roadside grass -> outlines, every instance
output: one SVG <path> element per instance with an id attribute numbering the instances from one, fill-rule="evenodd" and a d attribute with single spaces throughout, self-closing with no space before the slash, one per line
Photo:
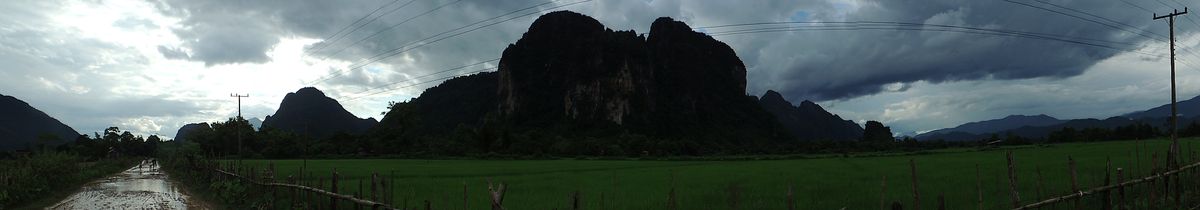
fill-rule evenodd
<path id="1" fill-rule="evenodd" d="M 131 159 L 112 159 L 90 162 L 83 162 L 82 158 L 66 153 L 50 152 L 36 153 L 29 157 L 15 160 L 0 160 L 0 169 L 3 173 L 0 177 L 0 182 L 7 177 L 9 183 L 0 183 L 0 205 L 0 209 L 40 209 L 51 206 L 74 193 L 82 186 L 94 180 L 115 174 L 135 165 L 137 160 Z"/>

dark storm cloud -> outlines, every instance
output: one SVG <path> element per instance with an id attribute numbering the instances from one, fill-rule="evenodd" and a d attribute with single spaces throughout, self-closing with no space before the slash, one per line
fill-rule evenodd
<path id="1" fill-rule="evenodd" d="M 180 4 L 186 3 L 186 5 L 158 4 L 158 8 L 165 14 L 179 17 L 183 19 L 179 26 L 171 30 L 184 42 L 181 47 L 189 49 L 191 53 L 187 59 L 204 62 L 207 67 L 220 64 L 247 63 L 264 63 L 270 61 L 270 57 L 265 53 L 278 44 L 283 33 L 277 26 L 276 15 L 268 12 L 238 9 L 247 6 L 254 6 L 253 2 L 239 1 L 224 2 L 214 1 L 179 1 Z M 164 57 L 183 59 L 178 56 L 170 56 L 164 52 Z"/>
<path id="2" fill-rule="evenodd" d="M 1099 61 L 1115 55 L 1123 51 L 1063 42 L 1024 38 L 930 31 L 858 30 L 844 31 L 789 32 L 737 35 L 722 38 L 737 45 L 744 44 L 762 48 L 739 49 L 739 52 L 756 51 L 742 58 L 755 65 L 749 80 L 763 82 L 751 89 L 781 89 L 792 98 L 823 100 L 847 99 L 886 91 L 886 85 L 924 81 L 934 83 L 969 80 L 1006 80 L 1036 78 L 1063 78 L 1078 75 Z M 1095 39 L 1090 41 L 1124 49 L 1137 49 L 1140 44 L 1147 44 L 1148 38 L 1066 16 L 1003 1 L 877 1 L 864 3 L 855 9 L 841 13 L 825 11 L 808 11 L 810 20 L 831 21 L 888 21 L 950 25 L 1044 33 L 1075 37 L 1071 40 Z M 1147 30 L 1165 32 L 1165 23 L 1151 21 L 1150 14 L 1125 7 L 1114 7 L 1112 2 L 1101 3 L 1084 1 L 1049 1 L 1055 4 L 1099 15 Z M 1017 1 L 1047 8 L 1054 7 L 1034 1 Z M 1109 42 L 1129 43 L 1133 45 L 1115 44 Z M 839 6 L 834 7 L 853 7 L 848 4 Z"/>
<path id="3" fill-rule="evenodd" d="M 1012 37 L 931 31 L 853 30 L 787 32 L 718 36 L 734 48 L 749 67 L 749 93 L 757 94 L 769 89 L 780 90 L 791 99 L 842 100 L 889 91 L 904 91 L 909 83 L 924 81 L 935 84 L 952 81 L 1063 78 L 1079 75 L 1097 62 L 1122 51 L 1064 42 Z M 741 23 L 789 21 L 887 21 L 949 25 L 1043 33 L 1073 37 L 1125 49 L 1136 49 L 1150 39 L 1119 30 L 1062 15 L 1003 1 L 922 0 L 882 1 L 693 1 L 656 0 L 652 1 L 596 1 L 566 8 L 591 15 L 612 29 L 645 32 L 654 18 L 668 16 L 687 22 L 694 27 Z M 332 2 L 328 1 L 199 1 L 167 0 L 159 7 L 166 14 L 185 18 L 182 28 L 175 32 L 190 43 L 182 47 L 190 50 L 192 58 L 210 63 L 262 62 L 268 59 L 264 53 L 284 36 L 326 38 L 389 1 Z M 418 0 L 407 7 L 367 25 L 343 38 L 325 40 L 309 47 L 316 56 L 358 63 L 390 50 L 414 45 L 419 39 L 544 1 L 490 1 Z M 469 60 L 484 60 L 497 57 L 504 46 L 518 38 L 534 17 L 527 17 L 432 44 L 378 62 L 401 74 L 420 75 L 464 64 Z M 1149 15 L 1111 2 L 1047 1 L 1051 3 L 1091 13 L 1139 27 L 1135 30 L 1165 31 L 1164 24 L 1150 20 Z M 329 85 L 384 84 L 401 77 L 369 78 L 361 73 L 349 72 L 347 78 L 335 80 Z M 386 29 L 421 13 L 446 4 L 450 5 L 425 16 L 416 18 L 391 30 Z M 1023 3 L 1062 10 L 1036 1 L 1018 0 Z M 401 0 L 393 7 L 408 2 Z"/>

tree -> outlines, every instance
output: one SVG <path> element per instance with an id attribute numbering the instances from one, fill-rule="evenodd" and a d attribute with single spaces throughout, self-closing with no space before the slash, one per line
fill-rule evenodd
<path id="1" fill-rule="evenodd" d="M 890 128 L 877 121 L 868 121 L 864 129 L 863 141 L 867 141 L 874 142 L 879 141 L 886 142 L 895 141 Z"/>

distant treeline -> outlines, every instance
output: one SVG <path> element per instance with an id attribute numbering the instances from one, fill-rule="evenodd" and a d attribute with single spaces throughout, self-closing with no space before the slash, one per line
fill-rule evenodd
<path id="1" fill-rule="evenodd" d="M 71 141 L 55 145 L 55 142 L 63 142 L 57 136 L 49 135 L 43 135 L 37 143 L 31 146 L 29 150 L 8 151 L 0 153 L 0 159 L 17 159 L 30 153 L 59 152 L 74 155 L 89 161 L 119 157 L 155 157 L 159 146 L 163 141 L 157 134 L 146 137 L 132 134 L 128 131 L 122 131 L 117 127 L 109 127 L 102 133 L 94 133 L 94 137 L 86 134 L 78 136 Z"/>
<path id="2" fill-rule="evenodd" d="M 211 129 L 201 129 L 189 135 L 186 145 L 193 145 L 206 156 L 217 157 L 237 156 L 239 152 L 243 157 L 256 158 L 341 157 L 368 156 L 431 157 L 532 158 L 575 157 L 579 156 L 628 157 L 707 156 L 734 155 L 818 153 L 838 153 L 892 151 L 911 151 L 952 147 L 964 147 L 980 145 L 975 142 L 918 141 L 914 139 L 894 139 L 883 126 L 866 126 L 869 140 L 849 141 L 799 141 L 767 145 L 741 145 L 713 143 L 717 141 L 703 141 L 683 139 L 663 139 L 634 134 L 619 133 L 603 135 L 596 133 L 572 133 L 571 128 L 561 127 L 542 129 L 526 129 L 521 132 L 515 132 L 495 123 L 486 122 L 476 128 L 460 126 L 445 134 L 416 135 L 399 133 L 404 131 L 370 132 L 360 135 L 338 133 L 326 138 L 315 138 L 266 127 L 257 131 L 244 119 L 232 118 L 224 122 L 211 122 Z"/>
<path id="3" fill-rule="evenodd" d="M 339 157 L 368 156 L 522 158 L 539 158 L 593 156 L 628 157 L 703 156 L 806 153 L 813 154 L 902 151 L 911 151 L 957 147 L 987 147 L 991 146 L 1102 141 L 1157 138 L 1169 134 L 1144 122 L 1112 128 L 1078 128 L 1066 127 L 1052 132 L 1044 138 L 1028 138 L 1010 134 L 995 134 L 977 141 L 951 141 L 933 140 L 921 141 L 908 137 L 894 138 L 883 134 L 878 126 L 867 126 L 866 137 L 874 140 L 844 141 L 800 141 L 766 145 L 740 145 L 713 143 L 718 141 L 698 141 L 682 139 L 664 139 L 624 133 L 601 135 L 595 133 L 573 134 L 570 128 L 525 129 L 521 132 L 514 132 L 497 123 L 486 122 L 476 128 L 461 126 L 446 134 L 436 135 L 420 135 L 404 134 L 402 130 L 377 131 L 359 135 L 339 133 L 327 138 L 315 138 L 270 128 L 255 131 L 249 123 L 242 119 L 230 119 L 224 122 L 211 123 L 212 129 L 201 130 L 190 136 L 189 141 L 207 156 L 237 156 L 240 148 L 242 156 L 256 158 Z M 1200 125 L 1194 122 L 1180 130 L 1180 137 L 1200 136 Z"/>
<path id="4" fill-rule="evenodd" d="M 1145 139 L 1164 137 L 1169 136 L 1169 132 L 1147 123 L 1140 122 L 1122 126 L 1117 126 L 1112 128 L 1094 127 L 1081 128 L 1069 127 L 1064 127 L 1053 130 L 1044 136 L 1039 138 L 1024 137 L 1013 132 L 993 133 L 988 136 L 970 142 L 983 144 L 987 143 L 1005 145 L 1023 145 L 1028 144 L 1051 143 L 1088 142 L 1122 140 Z M 1200 136 L 1200 124 L 1193 122 L 1186 127 L 1181 127 L 1179 131 L 1179 137 L 1185 137 Z"/>

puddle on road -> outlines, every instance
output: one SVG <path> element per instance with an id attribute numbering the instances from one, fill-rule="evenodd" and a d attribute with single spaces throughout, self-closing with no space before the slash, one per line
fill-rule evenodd
<path id="1" fill-rule="evenodd" d="M 189 201 L 189 198 L 181 192 L 176 185 L 167 179 L 167 175 L 160 170 L 156 162 L 152 160 L 144 160 L 137 166 L 131 168 L 117 175 L 87 184 L 78 192 L 48 209 L 190 209 L 205 209 L 201 206 Z"/>

